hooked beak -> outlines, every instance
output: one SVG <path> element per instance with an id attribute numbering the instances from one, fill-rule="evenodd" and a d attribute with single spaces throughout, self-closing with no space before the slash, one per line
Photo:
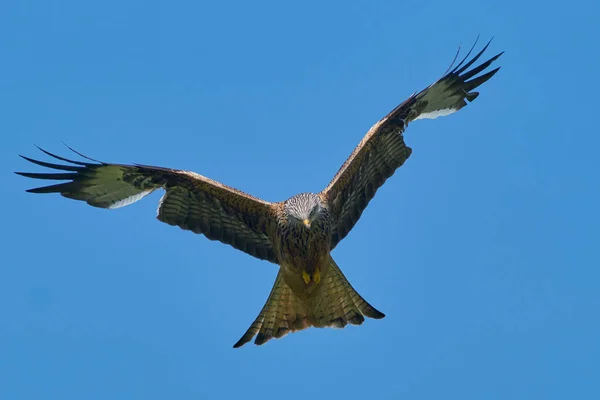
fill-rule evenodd
<path id="1" fill-rule="evenodd" d="M 311 221 L 309 219 L 305 219 L 302 221 L 305 226 L 310 229 L 311 225 Z"/>

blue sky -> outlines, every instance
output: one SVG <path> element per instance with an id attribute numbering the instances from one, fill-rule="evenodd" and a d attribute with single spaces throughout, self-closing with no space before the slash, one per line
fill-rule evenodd
<path id="1" fill-rule="evenodd" d="M 525 2 L 301 2 L 272 2 L 30 1 L 4 3 L 0 9 L 0 117 L 3 226 L 0 284 L 0 399 L 134 399 L 258 397 L 298 398 L 345 397 L 432 399 L 583 399 L 600 397 L 599 186 L 597 110 L 599 6 L 593 2 L 549 3 L 541 8 Z M 332 253 L 356 289 L 388 317 L 343 330 L 311 329 L 256 347 L 231 348 L 260 311 L 276 275 L 276 267 L 212 241 L 155 221 L 158 192 L 132 206 L 114 211 L 101 210 L 57 196 L 35 196 L 24 192 L 36 184 L 12 173 L 17 170 L 39 171 L 16 155 L 40 156 L 33 143 L 69 157 L 62 140 L 87 155 L 110 162 L 134 162 L 189 169 L 274 202 L 303 191 L 321 191 L 372 124 L 414 91 L 429 85 L 446 70 L 459 44 L 469 47 L 478 33 L 483 41 L 495 35 L 489 55 L 506 49 L 500 73 L 482 87 L 480 98 L 459 113 L 446 118 L 412 123 L 405 135 L 414 155 L 376 195 L 354 230 Z"/>

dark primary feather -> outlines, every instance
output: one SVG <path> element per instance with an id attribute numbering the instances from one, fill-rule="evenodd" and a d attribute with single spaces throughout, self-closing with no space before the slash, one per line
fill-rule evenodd
<path id="1" fill-rule="evenodd" d="M 160 201 L 157 218 L 165 223 L 201 234 L 212 240 L 217 240 L 230 245 L 255 257 L 277 263 L 276 257 L 269 235 L 270 230 L 275 229 L 274 205 L 256 198 L 192 172 L 151 166 L 112 164 L 100 162 L 84 162 L 67 159 L 40 149 L 49 156 L 70 164 L 56 164 L 37 160 L 23 156 L 25 160 L 43 167 L 62 172 L 37 173 L 17 172 L 17 174 L 34 179 L 68 181 L 27 190 L 32 193 L 59 193 L 65 197 L 86 202 L 93 206 L 103 208 L 118 208 L 131 204 L 157 189 L 163 188 L 167 191 Z M 90 161 L 96 161 L 92 159 L 75 152 Z"/>
<path id="2" fill-rule="evenodd" d="M 378 189 L 410 157 L 412 150 L 404 144 L 403 133 L 409 122 L 424 118 L 434 118 L 458 111 L 480 94 L 471 91 L 490 79 L 499 69 L 499 67 L 480 76 L 474 77 L 482 72 L 504 53 L 500 53 L 472 69 L 468 70 L 481 56 L 489 46 L 489 42 L 481 51 L 468 61 L 472 48 L 461 62 L 428 88 L 408 98 L 372 127 L 340 169 L 328 186 L 319 194 L 330 206 L 334 221 L 332 229 L 332 249 L 349 233 Z"/>

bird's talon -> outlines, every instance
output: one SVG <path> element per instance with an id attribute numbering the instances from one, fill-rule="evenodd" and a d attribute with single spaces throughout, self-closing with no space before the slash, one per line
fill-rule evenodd
<path id="1" fill-rule="evenodd" d="M 306 284 L 308 285 L 311 279 L 310 275 L 305 271 L 302 272 L 302 277 L 305 283 Z"/>
<path id="2" fill-rule="evenodd" d="M 319 283 L 321 278 L 320 273 L 320 269 L 318 268 L 316 268 L 314 273 L 313 276 L 313 280 L 315 283 Z"/>

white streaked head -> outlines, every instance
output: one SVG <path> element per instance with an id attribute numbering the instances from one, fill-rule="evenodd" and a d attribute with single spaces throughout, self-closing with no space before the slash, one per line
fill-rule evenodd
<path id="1" fill-rule="evenodd" d="M 284 212 L 289 218 L 287 219 L 304 224 L 308 228 L 310 228 L 311 223 L 320 216 L 321 211 L 323 210 L 323 206 L 319 197 L 313 193 L 301 193 L 285 201 L 284 206 Z"/>

